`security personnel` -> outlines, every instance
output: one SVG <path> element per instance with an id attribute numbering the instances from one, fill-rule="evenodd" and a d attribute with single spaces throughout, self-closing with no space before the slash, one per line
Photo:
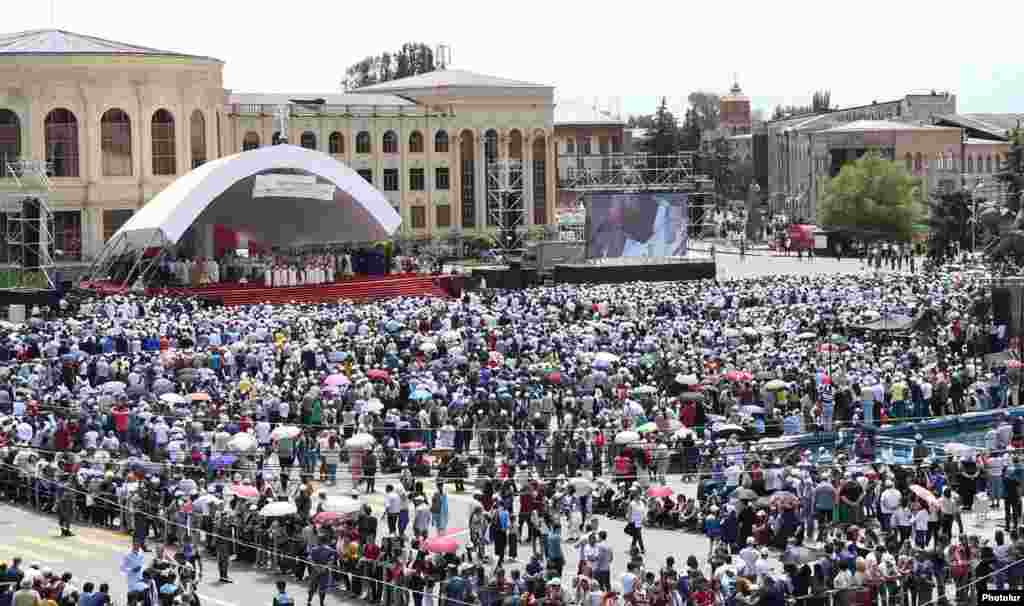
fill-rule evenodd
<path id="1" fill-rule="evenodd" d="M 307 606 L 311 606 L 315 592 L 319 592 L 320 606 L 324 606 L 325 597 L 330 580 L 331 567 L 337 558 L 337 552 L 330 546 L 328 537 L 322 536 L 319 544 L 311 548 L 309 553 L 310 565 L 310 582 Z"/>
<path id="2" fill-rule="evenodd" d="M 233 541 L 231 537 L 231 528 L 227 524 L 223 524 L 218 528 L 217 547 L 217 554 L 219 573 L 219 580 L 223 583 L 232 583 L 233 581 L 228 576 L 229 565 L 233 547 Z"/>
<path id="3" fill-rule="evenodd" d="M 75 496 L 71 490 L 65 485 L 62 490 L 57 506 L 60 531 L 62 537 L 70 537 L 75 535 L 71 530 L 71 521 L 73 517 Z"/>

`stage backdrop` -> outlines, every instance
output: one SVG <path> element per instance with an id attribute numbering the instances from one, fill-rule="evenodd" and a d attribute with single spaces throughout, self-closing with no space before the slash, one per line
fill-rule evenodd
<path id="1" fill-rule="evenodd" d="M 586 219 L 587 258 L 687 256 L 687 235 L 688 199 L 686 193 L 650 192 L 618 193 L 601 193 L 587 194 L 586 201 L 587 215 Z"/>

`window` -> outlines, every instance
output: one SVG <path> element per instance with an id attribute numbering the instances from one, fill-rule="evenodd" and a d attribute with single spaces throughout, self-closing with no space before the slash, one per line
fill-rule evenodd
<path id="1" fill-rule="evenodd" d="M 435 190 L 448 190 L 450 185 L 450 176 L 448 167 L 437 167 L 435 170 Z"/>
<path id="2" fill-rule="evenodd" d="M 912 172 L 913 168 L 913 161 L 912 156 L 909 152 L 905 154 L 905 162 L 907 172 Z"/>
<path id="3" fill-rule="evenodd" d="M 368 183 L 373 184 L 372 169 L 361 169 L 356 172 Z"/>
<path id="4" fill-rule="evenodd" d="M 7 162 L 13 162 L 20 159 L 20 144 L 21 140 L 20 125 L 20 120 L 17 115 L 13 111 L 6 109 L 0 109 L 0 177 L 8 177 L 7 170 Z"/>
<path id="5" fill-rule="evenodd" d="M 343 136 L 340 132 L 334 131 L 329 137 L 329 154 L 334 155 L 340 155 L 344 154 L 344 140 Z"/>
<path id="6" fill-rule="evenodd" d="M 968 156 L 967 161 L 967 172 L 969 173 L 973 173 L 974 171 L 974 160 L 973 156 Z"/>
<path id="7" fill-rule="evenodd" d="M 601 155 L 605 155 L 609 153 L 609 142 L 608 137 L 599 137 L 599 152 Z"/>
<path id="8" fill-rule="evenodd" d="M 438 131 L 435 136 L 435 140 L 434 144 L 436 153 L 449 153 L 449 138 L 446 131 Z"/>
<path id="9" fill-rule="evenodd" d="M 985 172 L 989 173 L 993 173 L 992 164 L 992 159 L 991 155 L 987 156 L 986 157 L 986 167 Z"/>
<path id="10" fill-rule="evenodd" d="M 242 151 L 248 151 L 260 148 L 260 139 L 258 133 L 249 130 L 243 138 Z"/>
<path id="11" fill-rule="evenodd" d="M 383 153 L 388 154 L 394 154 L 398 153 L 398 142 L 397 135 L 392 131 L 386 131 L 383 136 Z"/>
<path id="12" fill-rule="evenodd" d="M 54 249 L 62 252 L 62 259 L 76 261 L 81 259 L 81 211 L 53 211 L 54 227 Z"/>
<path id="13" fill-rule="evenodd" d="M 129 115 L 122 110 L 115 108 L 105 112 L 101 119 L 101 157 L 103 175 L 116 177 L 129 176 L 133 175 L 132 158 L 131 125 Z"/>
<path id="14" fill-rule="evenodd" d="M 103 213 L 103 218 L 104 242 L 108 241 L 131 217 L 135 212 L 132 210 L 105 210 Z"/>
<path id="15" fill-rule="evenodd" d="M 390 168 L 388 169 L 384 169 L 383 182 L 383 187 L 384 191 L 399 191 L 399 178 L 398 169 L 394 168 Z"/>
<path id="16" fill-rule="evenodd" d="M 426 208 L 422 206 L 411 206 L 410 211 L 411 225 L 412 229 L 426 229 Z"/>
<path id="17" fill-rule="evenodd" d="M 566 140 L 566 153 L 571 154 L 575 153 L 575 139 L 571 137 Z"/>
<path id="18" fill-rule="evenodd" d="M 176 156 L 175 125 L 173 116 L 166 109 L 160 109 L 153 114 L 151 127 L 152 143 L 152 175 L 176 175 Z"/>
<path id="19" fill-rule="evenodd" d="M 410 191 L 423 191 L 425 188 L 425 174 L 423 168 L 412 168 L 410 171 Z"/>
<path id="20" fill-rule="evenodd" d="M 450 205 L 444 204 L 436 206 L 436 224 L 438 228 L 449 228 L 451 225 L 451 209 Z"/>
<path id="21" fill-rule="evenodd" d="M 922 171 L 923 167 L 923 155 L 919 152 L 915 154 L 914 163 L 914 172 L 918 172 Z"/>
<path id="22" fill-rule="evenodd" d="M 620 137 L 614 135 L 611 140 L 612 149 L 612 153 L 622 153 L 622 146 Z"/>
<path id="23" fill-rule="evenodd" d="M 206 162 L 205 119 L 201 111 L 196 110 L 192 113 L 190 121 L 191 141 L 191 167 L 194 169 Z"/>
<path id="24" fill-rule="evenodd" d="M 547 223 L 546 185 L 546 174 L 545 151 L 547 147 L 545 138 L 541 137 L 534 140 L 533 159 L 533 178 L 534 224 L 539 225 L 543 225 Z"/>
<path id="25" fill-rule="evenodd" d="M 316 135 L 310 131 L 306 131 L 301 134 L 300 140 L 300 146 L 307 149 L 313 150 L 317 150 L 317 144 Z"/>
<path id="26" fill-rule="evenodd" d="M 46 158 L 52 165 L 52 176 L 57 177 L 79 177 L 78 139 L 77 120 L 75 115 L 67 109 L 59 108 L 49 112 L 45 119 L 45 142 Z"/>
<path id="27" fill-rule="evenodd" d="M 581 155 L 592 155 L 592 146 L 591 148 L 592 143 L 590 137 L 584 137 L 582 141 L 581 150 Z"/>
<path id="28" fill-rule="evenodd" d="M 413 131 L 410 136 L 409 141 L 409 153 L 422 153 L 424 149 L 423 135 L 418 131 Z"/>
<path id="29" fill-rule="evenodd" d="M 369 132 L 365 131 L 361 131 L 357 134 L 356 141 L 356 153 L 361 154 L 367 154 L 371 153 L 371 138 Z"/>
<path id="30" fill-rule="evenodd" d="M 280 131 L 278 131 L 273 133 L 272 138 L 272 145 L 279 145 L 281 142 L 281 135 Z"/>

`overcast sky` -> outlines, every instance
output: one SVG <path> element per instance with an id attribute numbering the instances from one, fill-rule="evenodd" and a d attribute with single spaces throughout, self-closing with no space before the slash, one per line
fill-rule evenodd
<path id="1" fill-rule="evenodd" d="M 137 1 L 117 0 L 53 0 L 56 18 L 51 20 L 50 0 L 39 0 L 5 11 L 0 27 L 5 32 L 52 27 L 153 47 L 216 57 L 225 61 L 225 86 L 240 92 L 336 92 L 346 67 L 364 56 L 398 48 L 407 41 L 450 45 L 454 67 L 505 77 L 555 85 L 558 97 L 620 98 L 624 113 L 650 113 L 659 97 L 667 96 L 674 108 L 694 89 L 727 92 L 734 72 L 755 106 L 769 111 L 778 103 L 808 103 L 814 89 L 830 88 L 833 105 L 848 106 L 898 98 L 909 91 L 948 90 L 957 93 L 960 112 L 1024 112 L 1024 73 L 1019 32 L 1024 3 L 997 0 L 982 3 L 863 0 L 859 2 L 700 2 L 641 0 L 605 4 L 594 0 L 516 0 L 506 3 L 483 0 L 350 2 L 346 1 L 246 2 L 215 0 Z"/>

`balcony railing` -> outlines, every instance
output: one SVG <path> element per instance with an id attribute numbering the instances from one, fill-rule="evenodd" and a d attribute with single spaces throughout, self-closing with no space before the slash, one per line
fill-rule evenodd
<path id="1" fill-rule="evenodd" d="M 290 104 L 290 116 L 295 117 L 318 116 L 349 116 L 372 117 L 382 116 L 413 117 L 422 117 L 439 114 L 418 106 L 343 105 L 326 104 L 322 105 L 302 105 Z M 228 104 L 226 108 L 227 114 L 258 116 L 262 115 L 271 116 L 276 115 L 280 106 L 275 104 Z"/>

